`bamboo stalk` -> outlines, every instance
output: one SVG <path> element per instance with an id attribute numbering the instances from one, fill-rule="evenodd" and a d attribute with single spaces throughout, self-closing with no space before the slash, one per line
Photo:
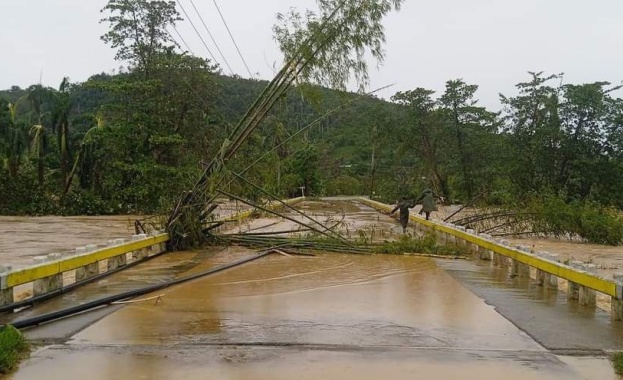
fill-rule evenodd
<path id="1" fill-rule="evenodd" d="M 346 239 L 340 234 L 335 231 L 330 229 L 306 214 L 297 209 L 283 201 L 279 198 L 261 188 L 261 187 L 254 184 L 245 178 L 231 171 L 230 173 L 249 185 L 263 193 L 287 208 L 295 212 L 322 227 L 326 231 L 333 233 L 339 239 L 347 243 Z"/>

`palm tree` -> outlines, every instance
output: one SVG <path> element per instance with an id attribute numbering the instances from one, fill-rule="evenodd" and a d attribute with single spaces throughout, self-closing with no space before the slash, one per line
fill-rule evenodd
<path id="1" fill-rule="evenodd" d="M 76 171 L 79 166 L 81 167 L 81 183 L 91 182 L 97 175 L 97 161 L 95 153 L 97 146 L 97 136 L 104 128 L 104 119 L 101 110 L 94 116 L 95 125 L 87 131 L 81 143 L 78 151 L 71 171 L 69 175 L 65 186 L 63 195 L 67 194 L 71 186 Z"/>
<path id="2" fill-rule="evenodd" d="M 64 77 L 59 87 L 59 91 L 56 95 L 55 100 L 55 105 L 53 113 L 53 127 L 57 132 L 60 157 L 61 181 L 61 188 L 64 189 L 68 187 L 69 169 L 71 158 L 69 147 L 69 117 L 72 107 L 69 90 L 69 78 Z"/>
<path id="3" fill-rule="evenodd" d="M 17 123 L 16 118 L 16 110 L 21 98 L 14 104 L 9 104 L 9 127 L 7 131 L 7 136 L 6 157 L 10 176 L 14 178 L 17 177 L 23 156 L 28 147 L 25 131 L 22 125 Z"/>
<path id="4" fill-rule="evenodd" d="M 42 188 L 44 183 L 45 160 L 45 156 L 48 150 L 48 138 L 45 127 L 40 124 L 36 124 L 38 125 L 34 125 L 30 128 L 31 144 L 31 153 L 37 160 L 38 185 Z"/>

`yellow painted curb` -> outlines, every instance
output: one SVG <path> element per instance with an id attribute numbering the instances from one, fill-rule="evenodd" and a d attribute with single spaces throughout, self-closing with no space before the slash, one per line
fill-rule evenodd
<path id="1" fill-rule="evenodd" d="M 567 280 L 592 289 L 619 299 L 621 299 L 622 293 L 620 288 L 617 283 L 612 280 L 605 279 L 593 274 L 575 269 L 560 263 L 545 259 L 525 252 L 501 245 L 481 237 L 421 218 L 411 215 L 410 221 L 429 227 L 433 230 L 449 234 L 493 252 L 513 259 L 520 262 Z M 360 201 L 378 210 L 389 212 L 394 208 L 390 205 L 363 198 L 359 198 Z"/>
<path id="2" fill-rule="evenodd" d="M 103 260 L 118 256 L 122 254 L 139 250 L 157 244 L 165 242 L 169 240 L 168 234 L 160 234 L 160 235 L 149 237 L 136 241 L 121 244 L 116 246 L 108 247 L 91 252 L 58 260 L 40 265 L 18 269 L 6 275 L 6 287 L 12 287 L 23 284 L 85 266 Z"/>

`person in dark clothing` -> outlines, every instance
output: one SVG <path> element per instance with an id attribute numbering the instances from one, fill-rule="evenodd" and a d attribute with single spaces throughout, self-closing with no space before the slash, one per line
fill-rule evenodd
<path id="1" fill-rule="evenodd" d="M 412 201 L 408 201 L 406 197 L 402 197 L 401 201 L 397 204 L 395 208 L 388 214 L 392 215 L 397 209 L 400 212 L 399 217 L 400 223 L 403 229 L 403 233 L 406 233 L 406 231 L 409 219 L 409 208 L 413 208 L 416 203 Z"/>
<path id="2" fill-rule="evenodd" d="M 426 214 L 426 220 L 430 220 L 430 215 L 432 211 L 437 211 L 437 207 L 435 199 L 443 199 L 435 194 L 431 190 L 427 188 L 421 194 L 414 203 L 417 204 L 422 201 L 422 208 L 418 214 Z"/>

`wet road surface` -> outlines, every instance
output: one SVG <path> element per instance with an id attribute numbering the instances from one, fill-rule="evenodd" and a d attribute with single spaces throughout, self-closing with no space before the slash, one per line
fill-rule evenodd
<path id="1" fill-rule="evenodd" d="M 623 322 L 612 321 L 609 313 L 598 308 L 567 302 L 567 294 L 561 291 L 545 290 L 532 279 L 509 276 L 508 269 L 496 267 L 485 261 L 437 260 L 437 264 L 473 293 L 482 298 L 499 312 L 549 350 L 560 353 L 586 354 L 592 352 L 623 349 Z"/>

